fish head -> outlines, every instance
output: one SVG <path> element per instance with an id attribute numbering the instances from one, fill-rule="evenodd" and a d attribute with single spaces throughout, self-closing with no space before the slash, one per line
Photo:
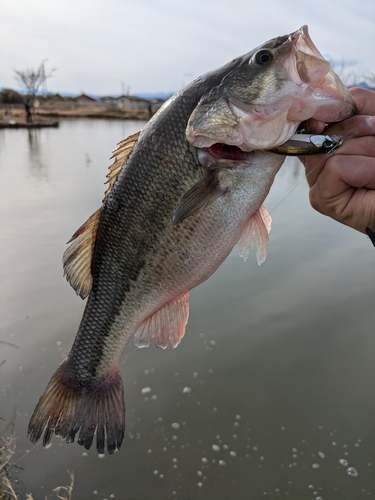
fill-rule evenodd
<path id="1" fill-rule="evenodd" d="M 309 35 L 307 25 L 292 33 L 275 38 L 230 63 L 224 70 L 223 76 L 219 84 L 204 93 L 189 119 L 186 131 L 186 136 L 191 145 L 197 148 L 208 148 L 217 143 L 238 147 L 243 151 L 270 149 L 287 141 L 294 134 L 300 123 L 311 118 L 328 123 L 340 121 L 354 114 L 356 108 L 351 94 L 331 68 L 329 62 L 323 57 L 315 46 Z"/>

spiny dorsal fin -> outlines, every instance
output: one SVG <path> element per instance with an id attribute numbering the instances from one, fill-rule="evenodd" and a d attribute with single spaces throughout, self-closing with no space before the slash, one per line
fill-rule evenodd
<path id="1" fill-rule="evenodd" d="M 113 156 L 110 158 L 114 158 L 114 162 L 109 168 L 109 172 L 107 176 L 108 180 L 107 182 L 109 186 L 105 193 L 104 201 L 107 197 L 111 191 L 113 186 L 117 179 L 122 169 L 129 157 L 138 139 L 140 131 L 118 143 L 118 147 L 113 151 Z"/>
<path id="2" fill-rule="evenodd" d="M 92 284 L 91 265 L 93 253 L 101 211 L 99 208 L 74 234 L 69 241 L 70 245 L 63 254 L 63 264 L 64 274 L 67 280 L 81 298 L 86 298 L 90 292 Z M 107 176 L 109 186 L 105 193 L 103 201 L 107 198 L 113 187 L 132 150 L 138 139 L 140 131 L 119 143 L 113 154 L 114 162 L 109 168 L 110 172 Z"/>
<path id="3" fill-rule="evenodd" d="M 254 242 L 255 249 L 256 251 L 257 261 L 259 265 L 265 261 L 267 255 L 269 238 L 268 235 L 271 229 L 271 217 L 265 207 L 262 205 L 248 220 L 243 230 L 238 244 L 239 246 L 239 253 L 245 262 L 249 254 L 249 253 L 252 242 Z"/>
<path id="4" fill-rule="evenodd" d="M 189 313 L 189 301 L 190 291 L 170 301 L 141 323 L 134 337 L 135 345 L 140 348 L 148 348 L 153 338 L 156 346 L 163 349 L 167 349 L 169 341 L 173 348 L 177 347 L 184 335 Z"/>

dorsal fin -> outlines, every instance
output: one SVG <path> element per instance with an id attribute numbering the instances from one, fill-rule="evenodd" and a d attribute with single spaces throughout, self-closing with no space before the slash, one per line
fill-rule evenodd
<path id="1" fill-rule="evenodd" d="M 175 349 L 184 336 L 189 314 L 189 301 L 190 291 L 172 300 L 160 308 L 152 315 L 142 322 L 135 334 L 134 339 L 135 345 L 140 348 L 148 348 L 153 338 L 156 346 L 163 349 L 167 348 L 169 342 Z"/>
<path id="2" fill-rule="evenodd" d="M 262 205 L 248 220 L 243 230 L 238 244 L 239 246 L 239 253 L 245 262 L 249 254 L 249 253 L 252 242 L 254 242 L 255 249 L 256 251 L 257 261 L 259 265 L 265 261 L 267 255 L 269 238 L 268 233 L 270 232 L 272 219 L 266 208 Z"/>
<path id="3" fill-rule="evenodd" d="M 74 234 L 68 243 L 72 243 L 65 251 L 63 255 L 63 262 L 64 276 L 76 292 L 82 299 L 86 298 L 90 291 L 92 286 L 91 265 L 92 255 L 95 242 L 101 209 L 98 209 Z"/>
<path id="4" fill-rule="evenodd" d="M 109 172 L 107 176 L 108 180 L 107 182 L 109 186 L 106 191 L 103 201 L 106 199 L 118 177 L 121 171 L 129 157 L 138 139 L 140 131 L 118 143 L 118 147 L 114 150 L 111 159 L 114 158 L 114 162 L 109 166 Z"/>
<path id="5" fill-rule="evenodd" d="M 93 253 L 101 211 L 99 208 L 74 234 L 67 244 L 72 243 L 65 251 L 63 255 L 63 264 L 64 274 L 67 280 L 76 292 L 83 299 L 87 297 L 90 292 L 92 284 L 91 265 Z M 114 161 L 109 168 L 110 172 L 107 176 L 109 185 L 105 193 L 103 201 L 105 201 L 112 189 L 122 169 L 125 165 L 138 139 L 140 131 L 119 143 L 113 154 Z"/>

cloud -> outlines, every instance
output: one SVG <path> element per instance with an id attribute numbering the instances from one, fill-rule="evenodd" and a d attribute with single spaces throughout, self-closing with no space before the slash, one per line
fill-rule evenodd
<path id="1" fill-rule="evenodd" d="M 191 79 L 211 70 L 248 51 L 270 38 L 293 31 L 303 24 L 309 24 L 311 36 L 319 49 L 335 60 L 345 58 L 358 61 L 358 66 L 374 73 L 373 50 L 375 43 L 375 5 L 371 2 L 334 1 L 264 0 L 179 0 L 139 0 L 135 2 L 128 0 L 109 0 L 105 2 L 92 0 L 62 0 L 56 3 L 39 0 L 19 0 L 15 2 L 4 2 L 2 6 L 2 30 L 0 86 L 16 87 L 13 70 L 38 65 L 42 59 L 49 58 L 47 66 L 59 68 L 49 83 L 50 90 L 103 94 L 120 93 L 122 82 L 130 86 L 132 93 L 152 91 L 177 90 Z"/>

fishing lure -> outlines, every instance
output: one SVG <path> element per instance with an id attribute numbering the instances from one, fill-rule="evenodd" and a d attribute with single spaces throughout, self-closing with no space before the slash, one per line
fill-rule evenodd
<path id="1" fill-rule="evenodd" d="M 294 134 L 288 141 L 268 151 L 281 155 L 294 156 L 301 156 L 321 153 L 332 154 L 343 144 L 343 137 L 334 135 Z"/>

